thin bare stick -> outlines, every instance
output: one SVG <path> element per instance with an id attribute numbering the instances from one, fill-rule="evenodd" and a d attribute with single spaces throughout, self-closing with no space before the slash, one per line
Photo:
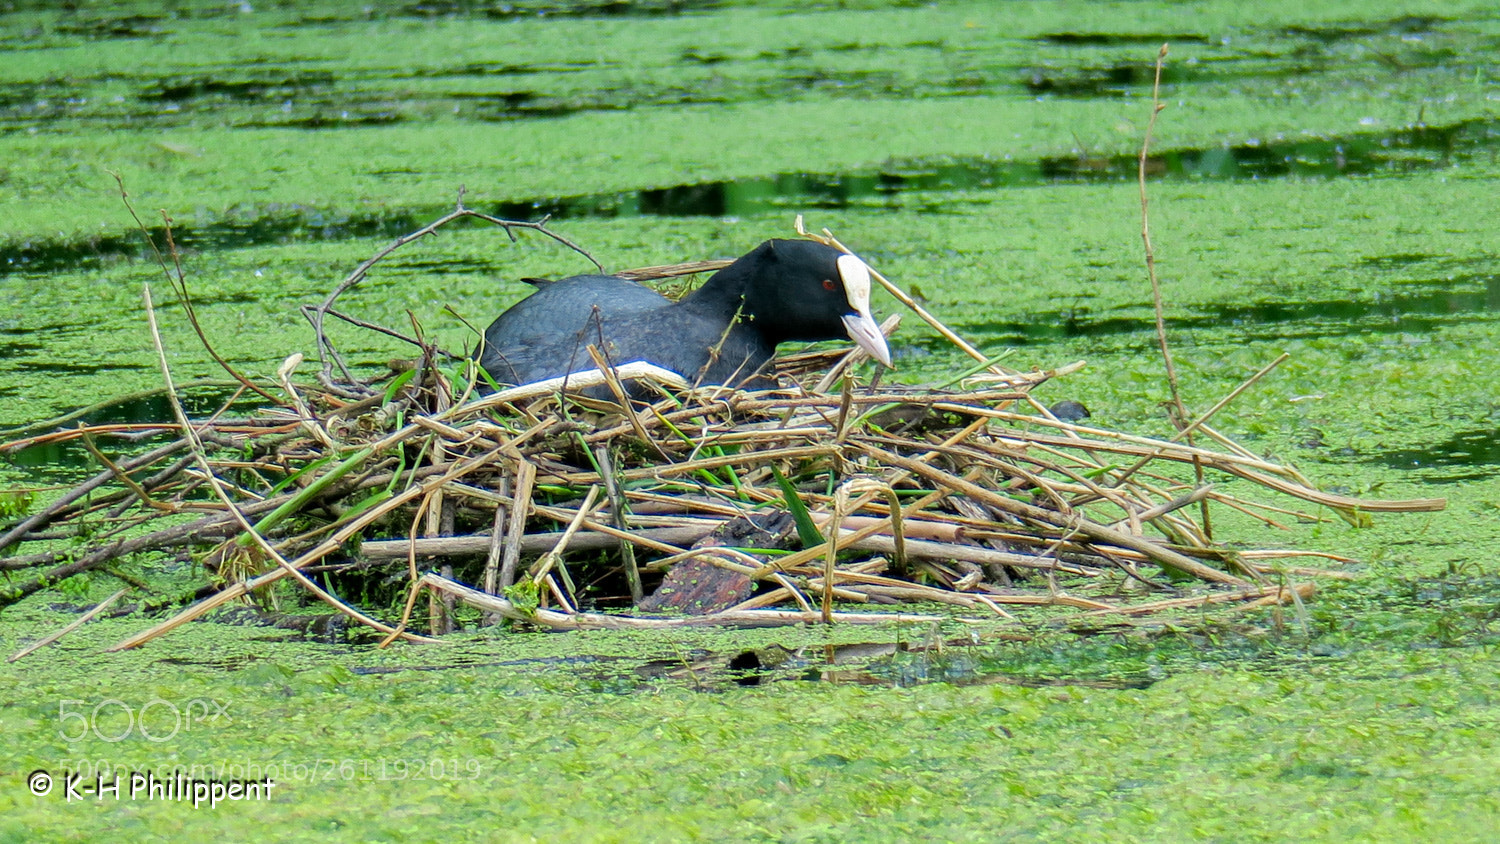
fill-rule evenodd
<path id="1" fill-rule="evenodd" d="M 347 522 L 326 539 L 291 562 L 289 567 L 299 569 L 311 564 L 336 550 L 372 523 L 384 517 L 405 503 L 493 461 L 502 448 L 498 446 L 452 466 L 448 471 L 413 485 Z M 288 574 L 285 568 L 279 567 L 250 580 L 234 584 L 188 608 L 148 630 L 125 639 L 106 650 L 113 652 L 137 647 L 228 602 L 279 580 Z"/>
<path id="2" fill-rule="evenodd" d="M 548 218 L 533 222 L 505 220 L 465 208 L 461 196 L 454 210 L 415 231 L 400 237 L 355 268 L 320 304 L 304 311 L 314 328 L 324 380 L 331 379 L 334 365 L 338 366 L 347 381 L 352 382 L 356 380 L 334 348 L 324 332 L 324 318 L 338 298 L 363 280 L 371 268 L 393 252 L 412 242 L 433 234 L 444 225 L 464 217 L 473 217 L 499 226 L 514 242 L 516 229 L 529 229 L 544 235 L 587 258 L 601 273 L 605 272 L 604 267 L 585 250 L 567 238 L 547 228 Z"/>
<path id="3" fill-rule="evenodd" d="M 565 613 L 542 609 L 525 612 L 506 599 L 486 594 L 429 572 L 423 576 L 422 583 L 426 586 L 446 592 L 479 609 L 494 612 L 512 620 L 526 621 L 554 629 L 580 630 L 589 629 L 668 629 L 684 627 L 720 626 L 747 628 L 785 626 L 821 622 L 820 613 L 764 610 L 727 611 L 710 615 L 669 618 L 645 618 L 587 613 Z M 945 620 L 944 616 L 908 614 L 834 613 L 834 621 L 857 624 L 908 623 L 932 623 Z"/>
<path id="4" fill-rule="evenodd" d="M 15 662 L 39 649 L 57 641 L 80 627 L 103 612 L 129 591 L 127 588 L 122 588 L 109 597 L 61 629 L 23 648 L 8 658 L 7 662 Z"/>
<path id="5" fill-rule="evenodd" d="M 164 222 L 165 234 L 176 271 L 175 277 L 167 265 L 163 255 L 135 210 L 123 183 L 123 179 L 117 172 L 109 171 L 117 183 L 122 201 L 149 245 L 170 286 L 179 297 L 190 324 L 210 357 L 240 385 L 259 394 L 268 401 L 279 404 L 279 400 L 273 395 L 254 384 L 236 370 L 220 355 L 209 341 L 197 318 L 186 284 L 180 261 L 180 257 L 172 237 L 172 220 L 165 210 L 160 212 Z"/>
<path id="6" fill-rule="evenodd" d="M 110 472 L 148 508 L 165 512 L 177 512 L 179 507 L 152 499 L 145 489 L 99 449 L 89 434 L 86 426 L 80 424 L 81 439 L 87 449 L 104 468 Z"/>
<path id="7" fill-rule="evenodd" d="M 1251 386 L 1259 381 L 1275 368 L 1290 357 L 1289 353 L 1283 353 L 1243 382 L 1204 413 L 1173 435 L 1169 441 L 1174 442 L 1186 437 L 1191 444 L 1193 432 L 1204 425 L 1216 414 Z M 1150 454 L 1142 457 L 1137 463 L 1115 476 L 1109 485 L 1118 486 L 1160 454 Z M 1197 482 L 1202 485 L 1201 471 Z M 1195 461 L 1195 465 L 1202 466 L 1201 461 Z"/>
<path id="8" fill-rule="evenodd" d="M 873 268 L 870 268 L 870 275 L 901 303 L 909 308 L 942 336 L 976 361 L 989 363 L 990 359 L 943 323 L 903 290 Z M 851 255 L 856 254 L 840 242 L 828 229 L 824 229 L 820 235 L 809 233 L 805 228 L 800 213 L 796 218 L 794 226 L 800 235 L 816 240 Z M 1009 374 L 1007 369 L 996 364 L 989 364 L 986 368 L 998 375 Z"/>
<path id="9" fill-rule="evenodd" d="M 363 320 L 333 309 L 329 309 L 326 315 L 334 317 L 349 324 L 388 336 L 419 348 L 430 348 L 446 357 L 456 358 L 460 356 L 432 346 L 424 346 L 423 342 L 415 337 L 407 335 L 393 329 Z M 302 309 L 305 315 L 308 309 L 315 306 L 304 305 Z"/>
<path id="10" fill-rule="evenodd" d="M 1159 279 L 1156 270 L 1155 254 L 1150 235 L 1146 174 L 1151 136 L 1159 114 L 1166 106 L 1160 100 L 1159 91 L 1163 63 L 1168 53 L 1168 44 L 1162 44 L 1156 61 L 1152 94 L 1152 112 L 1147 125 L 1138 162 L 1138 180 L 1141 204 L 1142 236 L 1149 279 L 1152 287 L 1155 322 L 1160 350 L 1164 361 L 1172 403 L 1174 425 L 1180 427 L 1186 424 L 1188 416 L 1181 397 L 1175 365 L 1169 348 L 1164 318 L 1164 308 Z M 1205 535 L 1212 536 L 1210 516 L 1207 499 L 1199 502 Z M 1204 485 L 1203 467 L 1195 458 L 1193 462 L 1197 487 Z M 1189 445 L 1194 444 L 1191 432 L 1186 434 Z"/>
<path id="11" fill-rule="evenodd" d="M 346 604 L 323 589 L 291 565 L 280 553 L 250 522 L 228 494 L 208 464 L 205 450 L 176 395 L 167 358 L 157 325 L 149 284 L 143 286 L 143 298 L 149 327 L 167 391 L 166 395 L 176 417 L 190 441 L 190 448 L 198 460 L 212 489 L 240 525 L 244 535 L 249 536 L 267 556 L 276 562 L 284 572 L 298 580 L 304 588 L 336 610 L 361 623 L 374 629 L 389 633 L 394 629 Z M 407 636 L 408 640 L 419 641 L 421 637 Z"/>
<path id="12" fill-rule="evenodd" d="M 1161 288 L 1155 267 L 1155 257 L 1150 235 L 1146 181 L 1148 156 L 1151 137 L 1158 115 L 1167 106 L 1160 101 L 1159 90 L 1162 66 L 1168 51 L 1168 44 L 1163 44 L 1157 57 L 1152 94 L 1152 111 L 1147 125 L 1138 163 L 1138 180 L 1142 213 L 1142 234 L 1145 250 L 1145 260 L 1152 289 L 1157 336 L 1167 372 L 1169 388 L 1179 419 L 1185 420 L 1187 416 L 1181 400 L 1175 368 L 1167 341 Z"/>
<path id="13" fill-rule="evenodd" d="M 1058 514 L 997 494 L 983 487 L 921 462 L 861 442 L 860 447 L 888 464 L 906 469 L 998 509 L 1032 521 L 1049 524 L 1057 522 Z M 1202 579 L 1238 586 L 1246 585 L 1244 581 L 1226 573 L 1206 566 L 1173 550 L 1080 518 L 1073 526 L 1081 534 L 1100 541 L 1144 554 L 1156 562 Z"/>

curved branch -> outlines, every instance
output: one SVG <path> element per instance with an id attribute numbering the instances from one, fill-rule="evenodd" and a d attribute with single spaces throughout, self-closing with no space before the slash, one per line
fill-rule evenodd
<path id="1" fill-rule="evenodd" d="M 587 251 L 569 239 L 547 228 L 550 214 L 537 221 L 512 221 L 469 209 L 462 205 L 462 192 L 455 209 L 417 230 L 402 236 L 359 265 L 316 306 L 304 306 L 303 312 L 313 326 L 322 370 L 322 378 L 325 383 L 330 380 L 336 365 L 347 382 L 354 382 L 355 378 L 325 333 L 324 320 L 339 297 L 362 281 L 372 267 L 400 248 L 425 236 L 433 234 L 441 227 L 461 218 L 472 217 L 491 223 L 503 229 L 514 242 L 516 229 L 532 230 L 551 238 L 588 259 L 603 274 L 605 268 Z"/>

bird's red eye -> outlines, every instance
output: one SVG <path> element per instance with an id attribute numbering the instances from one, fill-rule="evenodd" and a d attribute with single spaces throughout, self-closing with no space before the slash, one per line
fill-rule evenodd
<path id="1" fill-rule="evenodd" d="M 836 283 L 832 280 L 825 280 L 821 283 L 825 289 L 830 291 L 834 291 L 837 287 Z"/>

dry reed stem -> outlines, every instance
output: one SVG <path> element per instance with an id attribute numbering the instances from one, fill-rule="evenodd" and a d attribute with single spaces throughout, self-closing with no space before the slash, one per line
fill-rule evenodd
<path id="1" fill-rule="evenodd" d="M 542 555 L 533 567 L 535 573 L 532 579 L 537 580 L 549 573 L 552 568 L 561 564 L 561 560 L 574 536 L 593 509 L 601 489 L 599 485 L 593 485 L 580 505 L 574 518 L 570 521 L 560 537 L 556 541 L 552 548 Z M 518 548 L 526 537 L 521 536 L 515 538 L 514 543 Z"/>
<path id="2" fill-rule="evenodd" d="M 718 523 L 698 527 L 652 528 L 630 531 L 622 531 L 584 516 L 579 522 L 581 528 L 590 531 L 574 536 L 569 545 L 575 550 L 597 550 L 617 547 L 622 542 L 632 542 L 643 548 L 673 555 L 682 555 L 688 553 L 680 545 L 691 544 L 711 532 Z M 403 539 L 365 541 L 361 546 L 362 557 L 372 561 L 386 561 L 405 557 L 410 553 L 424 557 L 485 555 L 491 541 L 490 535 L 478 534 L 417 540 L 413 543 Z M 554 532 L 529 533 L 522 538 L 521 554 L 544 553 L 556 544 L 558 534 Z M 577 518 L 577 512 L 538 505 L 535 512 L 559 523 L 568 524 Z"/>
<path id="3" fill-rule="evenodd" d="M 906 458 L 865 443 L 860 442 L 859 446 L 884 463 L 905 468 L 921 476 L 967 495 L 993 507 L 1036 523 L 1055 524 L 1056 513 L 1019 502 L 926 464 Z M 1080 519 L 1076 524 L 1078 532 L 1098 540 L 1142 553 L 1159 563 L 1202 579 L 1238 586 L 1245 582 L 1226 573 L 1205 566 L 1177 552 L 1095 523 Z"/>
<path id="4" fill-rule="evenodd" d="M 980 546 L 920 540 L 907 537 L 904 542 L 906 554 L 911 558 L 929 560 L 961 560 L 978 564 L 1057 571 L 1082 577 L 1098 577 L 1099 570 L 1060 561 L 1045 560 L 1035 556 L 995 550 Z M 483 555 L 490 542 L 489 535 L 475 535 L 416 540 L 414 544 L 406 540 L 372 540 L 362 544 L 362 552 L 367 559 L 379 561 L 406 557 L 410 553 L 420 557 Z M 632 539 L 654 538 L 659 544 L 655 550 L 662 550 L 675 544 L 690 544 L 712 532 L 718 523 L 699 527 L 663 528 L 629 532 Z M 895 542 L 893 536 L 867 532 L 868 527 L 840 532 L 839 548 L 895 554 Z M 601 532 L 597 537 L 585 534 L 573 537 L 570 546 L 576 550 L 593 550 L 615 547 L 618 537 Z M 522 543 L 522 553 L 544 553 L 557 542 L 555 533 L 526 534 Z M 801 564 L 787 565 L 788 556 L 757 567 L 753 574 L 756 579 L 772 577 L 777 571 L 802 570 Z M 647 568 L 654 569 L 703 555 L 708 549 L 679 550 L 670 557 L 654 562 Z M 822 557 L 826 553 L 826 545 L 816 547 Z M 585 528 L 591 521 L 583 518 L 579 524 Z"/>
<path id="5" fill-rule="evenodd" d="M 489 594 L 496 594 L 499 589 L 499 570 L 503 549 L 504 531 L 508 524 L 507 511 L 508 504 L 500 500 L 496 505 L 491 527 L 491 533 L 488 539 L 488 551 L 483 576 L 483 591 Z M 509 499 L 510 483 L 510 476 L 503 472 L 499 478 L 496 490 L 498 496 Z"/>
<path id="6" fill-rule="evenodd" d="M 609 377 L 603 370 L 593 369 L 502 390 L 490 395 L 456 406 L 438 418 L 454 419 L 525 400 L 562 392 L 574 393 L 605 384 Z M 689 385 L 682 376 L 645 362 L 632 362 L 614 368 L 615 377 L 630 380 L 650 380 L 675 389 L 686 389 Z"/>
<path id="7" fill-rule="evenodd" d="M 172 228 L 173 221 L 164 210 L 160 212 L 163 219 L 165 236 L 176 274 L 168 267 L 162 253 L 134 208 L 120 174 L 111 171 L 111 175 L 116 181 L 122 202 L 145 239 L 164 275 L 169 286 L 178 296 L 191 326 L 207 353 L 237 384 L 258 394 L 267 401 L 276 404 L 280 403 L 275 396 L 250 381 L 230 365 L 217 351 L 209 341 L 199 321 L 187 288 L 178 250 L 173 239 Z"/>
<path id="8" fill-rule="evenodd" d="M 167 358 L 158 327 L 149 284 L 143 286 L 143 300 L 149 328 L 162 374 L 168 401 L 189 442 L 189 448 L 201 464 L 211 488 L 241 527 L 243 536 L 247 536 L 286 573 L 294 577 L 305 589 L 337 611 L 360 623 L 382 632 L 396 633 L 388 626 L 347 605 L 324 590 L 291 565 L 279 552 L 248 520 L 226 491 L 208 465 L 204 449 L 176 394 Z"/>
<path id="9" fill-rule="evenodd" d="M 445 473 L 409 488 L 352 519 L 327 539 L 289 563 L 288 568 L 299 569 L 320 559 L 335 550 L 372 523 L 395 510 L 403 504 L 455 478 L 460 477 L 491 461 L 502 449 L 497 447 L 455 465 Z M 287 574 L 287 568 L 276 568 L 249 581 L 235 584 L 197 603 L 168 619 L 107 649 L 112 652 L 136 647 L 251 591 L 275 582 Z"/>
<path id="10" fill-rule="evenodd" d="M 1286 587 L 1279 587 L 1269 588 L 1265 597 L 1249 601 L 1235 608 L 1240 611 L 1244 611 L 1291 602 L 1300 604 L 1301 601 L 1312 596 L 1318 586 L 1314 583 L 1308 582 Z"/>
<path id="11" fill-rule="evenodd" d="M 532 506 L 532 496 L 536 475 L 536 466 L 525 458 L 517 459 L 513 485 L 513 505 L 510 509 L 498 589 L 502 592 L 514 584 L 521 551 L 521 540 L 525 533 L 525 525 L 529 510 Z"/>
<path id="12" fill-rule="evenodd" d="M 1266 587 L 1246 586 L 1234 591 L 1213 593 L 1158 601 L 1142 604 L 1111 607 L 1091 610 L 1085 615 L 1105 615 L 1109 614 L 1142 615 L 1168 611 L 1192 609 L 1225 603 L 1238 603 L 1278 593 L 1282 587 Z"/>
<path id="13" fill-rule="evenodd" d="M 504 598 L 489 595 L 428 572 L 420 581 L 423 585 L 452 595 L 476 608 L 496 613 L 512 620 L 532 622 L 541 626 L 562 630 L 620 630 L 629 629 L 656 630 L 689 627 L 729 627 L 748 628 L 788 626 L 822 621 L 820 613 L 761 610 L 727 611 L 709 615 L 666 618 L 646 618 L 588 613 L 564 613 L 542 609 L 526 612 Z M 943 616 L 900 613 L 834 613 L 834 621 L 851 624 L 934 623 L 946 620 Z"/>
<path id="14" fill-rule="evenodd" d="M 570 240 L 546 228 L 549 218 L 534 222 L 504 220 L 464 208 L 461 191 L 455 209 L 442 217 L 411 233 L 402 236 L 354 269 L 318 306 L 304 307 L 303 312 L 312 324 L 322 367 L 322 375 L 325 382 L 331 378 L 333 365 L 337 364 L 347 382 L 352 383 L 357 381 L 324 333 L 323 320 L 337 299 L 360 282 L 376 264 L 405 245 L 431 234 L 456 219 L 471 217 L 489 222 L 501 228 L 514 241 L 514 229 L 530 229 L 551 238 L 588 259 L 602 273 L 604 268 L 593 256 Z"/>
<path id="15" fill-rule="evenodd" d="M 870 275 L 901 303 L 910 309 L 942 336 L 970 357 L 982 363 L 988 363 L 989 358 L 954 332 L 913 298 L 871 266 Z M 795 218 L 794 227 L 800 235 L 814 239 L 848 254 L 856 254 L 844 245 L 827 229 L 823 229 L 821 235 L 814 235 L 805 230 L 801 214 Z M 988 365 L 986 368 L 998 375 L 1010 374 L 1007 370 L 997 365 Z"/>
<path id="16" fill-rule="evenodd" d="M 128 588 L 122 588 L 106 599 L 61 629 L 40 639 L 16 652 L 8 658 L 7 662 L 13 663 L 38 650 L 61 639 L 94 618 L 114 604 L 117 600 L 128 592 Z"/>
<path id="17" fill-rule="evenodd" d="M 254 486 L 230 489 L 212 474 L 216 470 L 286 473 L 336 454 L 340 439 L 366 440 L 364 464 L 327 503 L 340 508 L 381 487 L 390 497 L 351 517 L 278 543 L 246 522 L 240 541 L 287 548 L 314 546 L 250 582 L 255 589 L 323 558 L 342 541 L 362 535 L 375 519 L 413 517 L 413 530 L 425 520 L 429 537 L 362 542 L 365 562 L 407 557 L 411 606 L 422 591 L 438 596 L 416 557 L 490 554 L 483 583 L 492 592 L 515 575 L 521 554 L 542 553 L 530 576 L 567 613 L 523 615 L 539 624 L 575 628 L 619 625 L 602 616 L 577 619 L 562 553 L 627 544 L 650 552 L 652 571 L 694 557 L 777 586 L 740 606 L 777 599 L 794 602 L 802 611 L 775 617 L 840 621 L 832 601 L 929 600 L 999 614 L 1003 605 L 1062 605 L 1089 610 L 1115 607 L 1066 593 L 1059 574 L 1090 579 L 1113 567 L 1141 580 L 1134 566 L 1149 559 L 1215 583 L 1244 587 L 1246 582 L 1203 563 L 1234 564 L 1240 558 L 1210 544 L 1201 527 L 1181 514 L 1186 505 L 1221 499 L 1229 506 L 1257 506 L 1148 468 L 1154 460 L 1209 468 L 1311 501 L 1349 510 L 1437 509 L 1442 501 L 1366 502 L 1319 493 L 1297 472 L 1230 444 L 1228 453 L 1060 422 L 1029 395 L 1029 389 L 1078 365 L 1048 372 L 980 374 L 994 388 L 927 394 L 874 386 L 830 395 L 793 383 L 793 388 L 747 393 L 711 388 L 677 394 L 638 409 L 625 393 L 623 380 L 648 381 L 654 376 L 595 357 L 594 377 L 616 395 L 613 403 L 559 394 L 588 381 L 579 377 L 468 401 L 454 401 L 456 389 L 431 368 L 426 346 L 422 368 L 399 393 L 344 403 L 339 390 L 296 385 L 291 362 L 278 376 L 291 409 L 257 424 L 206 422 L 204 435 L 272 456 L 203 463 L 202 471 L 157 473 L 166 492 L 128 489 L 129 461 L 97 477 L 96 490 L 113 481 L 108 504 L 65 504 L 11 539 L 28 541 L 52 519 L 66 531 L 80 513 L 152 499 L 175 506 L 185 505 L 182 483 L 210 482 L 231 518 L 259 495 Z M 799 493 L 828 539 L 763 565 L 731 549 L 681 549 L 732 517 L 781 502 L 785 492 L 769 481 L 773 465 L 800 479 Z M 940 586 L 924 586 L 893 578 L 859 584 L 836 559 L 850 548 L 908 558 Z M 928 426 L 898 437 L 866 432 L 874 415 L 902 405 L 930 409 Z M 1010 595 L 984 578 L 1009 586 L 1008 570 L 1043 570 L 1051 595 Z M 244 592 L 242 586 L 188 608 L 174 618 L 115 647 L 133 646 Z M 1270 370 L 1268 366 L 1180 431 L 1200 430 L 1223 442 L 1204 422 Z M 480 514 L 489 523 L 489 534 L 442 537 L 460 512 L 469 531 Z M 1139 464 L 1107 486 L 1093 477 L 1121 456 Z M 526 484 L 497 489 L 497 482 L 523 466 L 532 466 L 537 500 Z M 1247 571 L 1302 575 L 1316 570 L 1268 566 L 1242 554 Z M 615 488 L 607 517 L 594 511 L 594 500 L 622 480 L 635 488 Z M 1093 506 L 1120 510 L 1125 518 L 1113 525 L 1099 521 Z M 1252 596 L 1222 600 L 1261 600 L 1267 593 L 1243 589 L 1212 594 Z M 1003 409 L 1019 399 L 1039 408 L 1034 416 Z M 819 353 L 804 361 L 852 360 L 852 353 Z M 1169 538 L 1168 544 L 1141 538 L 1152 524 Z M 822 607 L 812 608 L 802 589 L 822 591 Z M 537 532 L 537 520 L 567 525 L 559 532 Z M 300 483 L 331 477 L 328 468 L 314 468 Z M 564 507 L 545 503 L 572 494 L 583 498 Z M 826 472 L 829 491 L 805 488 Z M 756 621 L 721 615 L 716 623 L 766 623 Z M 932 463 L 941 459 L 963 467 L 952 471 Z M 596 454 L 596 468 L 577 455 Z M 625 525 L 626 502 L 637 511 Z"/>
<path id="18" fill-rule="evenodd" d="M 1287 352 L 1282 354 L 1238 386 L 1196 419 L 1180 429 L 1169 440 L 1173 442 L 1186 437 L 1191 445 L 1193 432 L 1203 425 L 1242 393 L 1291 356 Z M 1113 485 L 1120 485 L 1133 474 L 1146 466 L 1156 455 L 1152 454 L 1141 457 L 1138 462 L 1117 475 L 1113 481 Z M 1196 478 L 1202 486 L 1201 470 Z M 1195 467 L 1201 464 L 1195 461 Z"/>

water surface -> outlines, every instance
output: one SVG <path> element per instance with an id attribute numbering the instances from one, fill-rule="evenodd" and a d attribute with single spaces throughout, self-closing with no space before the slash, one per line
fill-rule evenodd
<path id="1" fill-rule="evenodd" d="M 104 620 L 5 670 L 7 770 L 183 764 L 276 766 L 287 782 L 276 803 L 203 814 L 168 805 L 68 804 L 0 789 L 0 825 L 15 836 L 107 829 L 139 837 L 296 827 L 327 838 L 401 837 L 550 835 L 571 839 L 1070 839 L 1096 832 L 1142 839 L 1286 840 L 1479 840 L 1499 823 L 1493 551 L 1500 536 L 1496 455 L 1500 298 L 1496 191 L 1499 16 L 1490 4 L 1424 2 L 1181 4 L 804 2 L 418 2 L 391 6 L 327 3 L 9 4 L 0 20 L 0 426 L 11 429 L 159 381 L 139 297 L 153 283 L 177 379 L 222 379 L 199 346 L 119 197 L 116 172 L 154 235 L 170 213 L 197 308 L 221 354 L 258 378 L 312 344 L 298 309 L 388 242 L 462 201 L 507 216 L 557 215 L 556 226 L 614 269 L 741 254 L 803 213 L 842 238 L 975 342 L 1023 367 L 1090 362 L 1046 398 L 1084 398 L 1103 426 L 1163 435 L 1165 390 L 1142 260 L 1136 169 L 1157 47 L 1171 43 L 1151 157 L 1151 222 L 1186 403 L 1204 409 L 1284 350 L 1293 357 L 1214 420 L 1219 429 L 1349 495 L 1450 497 L 1447 513 L 1381 519 L 1365 530 L 1277 515 L 1279 530 L 1226 510 L 1214 518 L 1226 542 L 1318 548 L 1359 558 L 1357 582 L 1330 584 L 1303 608 L 1136 624 L 1049 620 L 930 629 L 742 631 L 729 634 L 550 636 L 506 630 L 461 633 L 454 648 L 377 651 L 360 636 L 279 629 L 228 617 L 194 625 L 137 653 L 101 656 L 100 648 L 153 622 L 144 614 Z M 399 325 L 410 310 L 449 349 L 471 340 L 446 307 L 480 324 L 526 292 L 518 278 L 584 272 L 587 262 L 544 241 L 463 226 L 395 254 L 343 303 L 364 318 Z M 169 739 L 67 740 L 58 701 L 145 703 L 225 703 L 231 720 Z M 104 573 L 71 580 L 0 615 L 0 644 L 15 651 L 119 587 Z M 901 380 L 943 380 L 960 357 L 911 318 L 894 342 Z M 76 450 L 56 449 L 0 465 L 0 488 L 38 487 L 92 470 Z M 188 559 L 123 561 L 162 596 L 197 588 L 203 577 Z M 367 372 L 411 351 L 342 327 L 335 340 Z M 143 399 L 95 417 L 138 420 L 163 414 L 159 399 Z M 222 392 L 194 392 L 194 413 L 211 413 Z M 100 725 L 112 737 L 124 726 L 117 706 Z"/>

